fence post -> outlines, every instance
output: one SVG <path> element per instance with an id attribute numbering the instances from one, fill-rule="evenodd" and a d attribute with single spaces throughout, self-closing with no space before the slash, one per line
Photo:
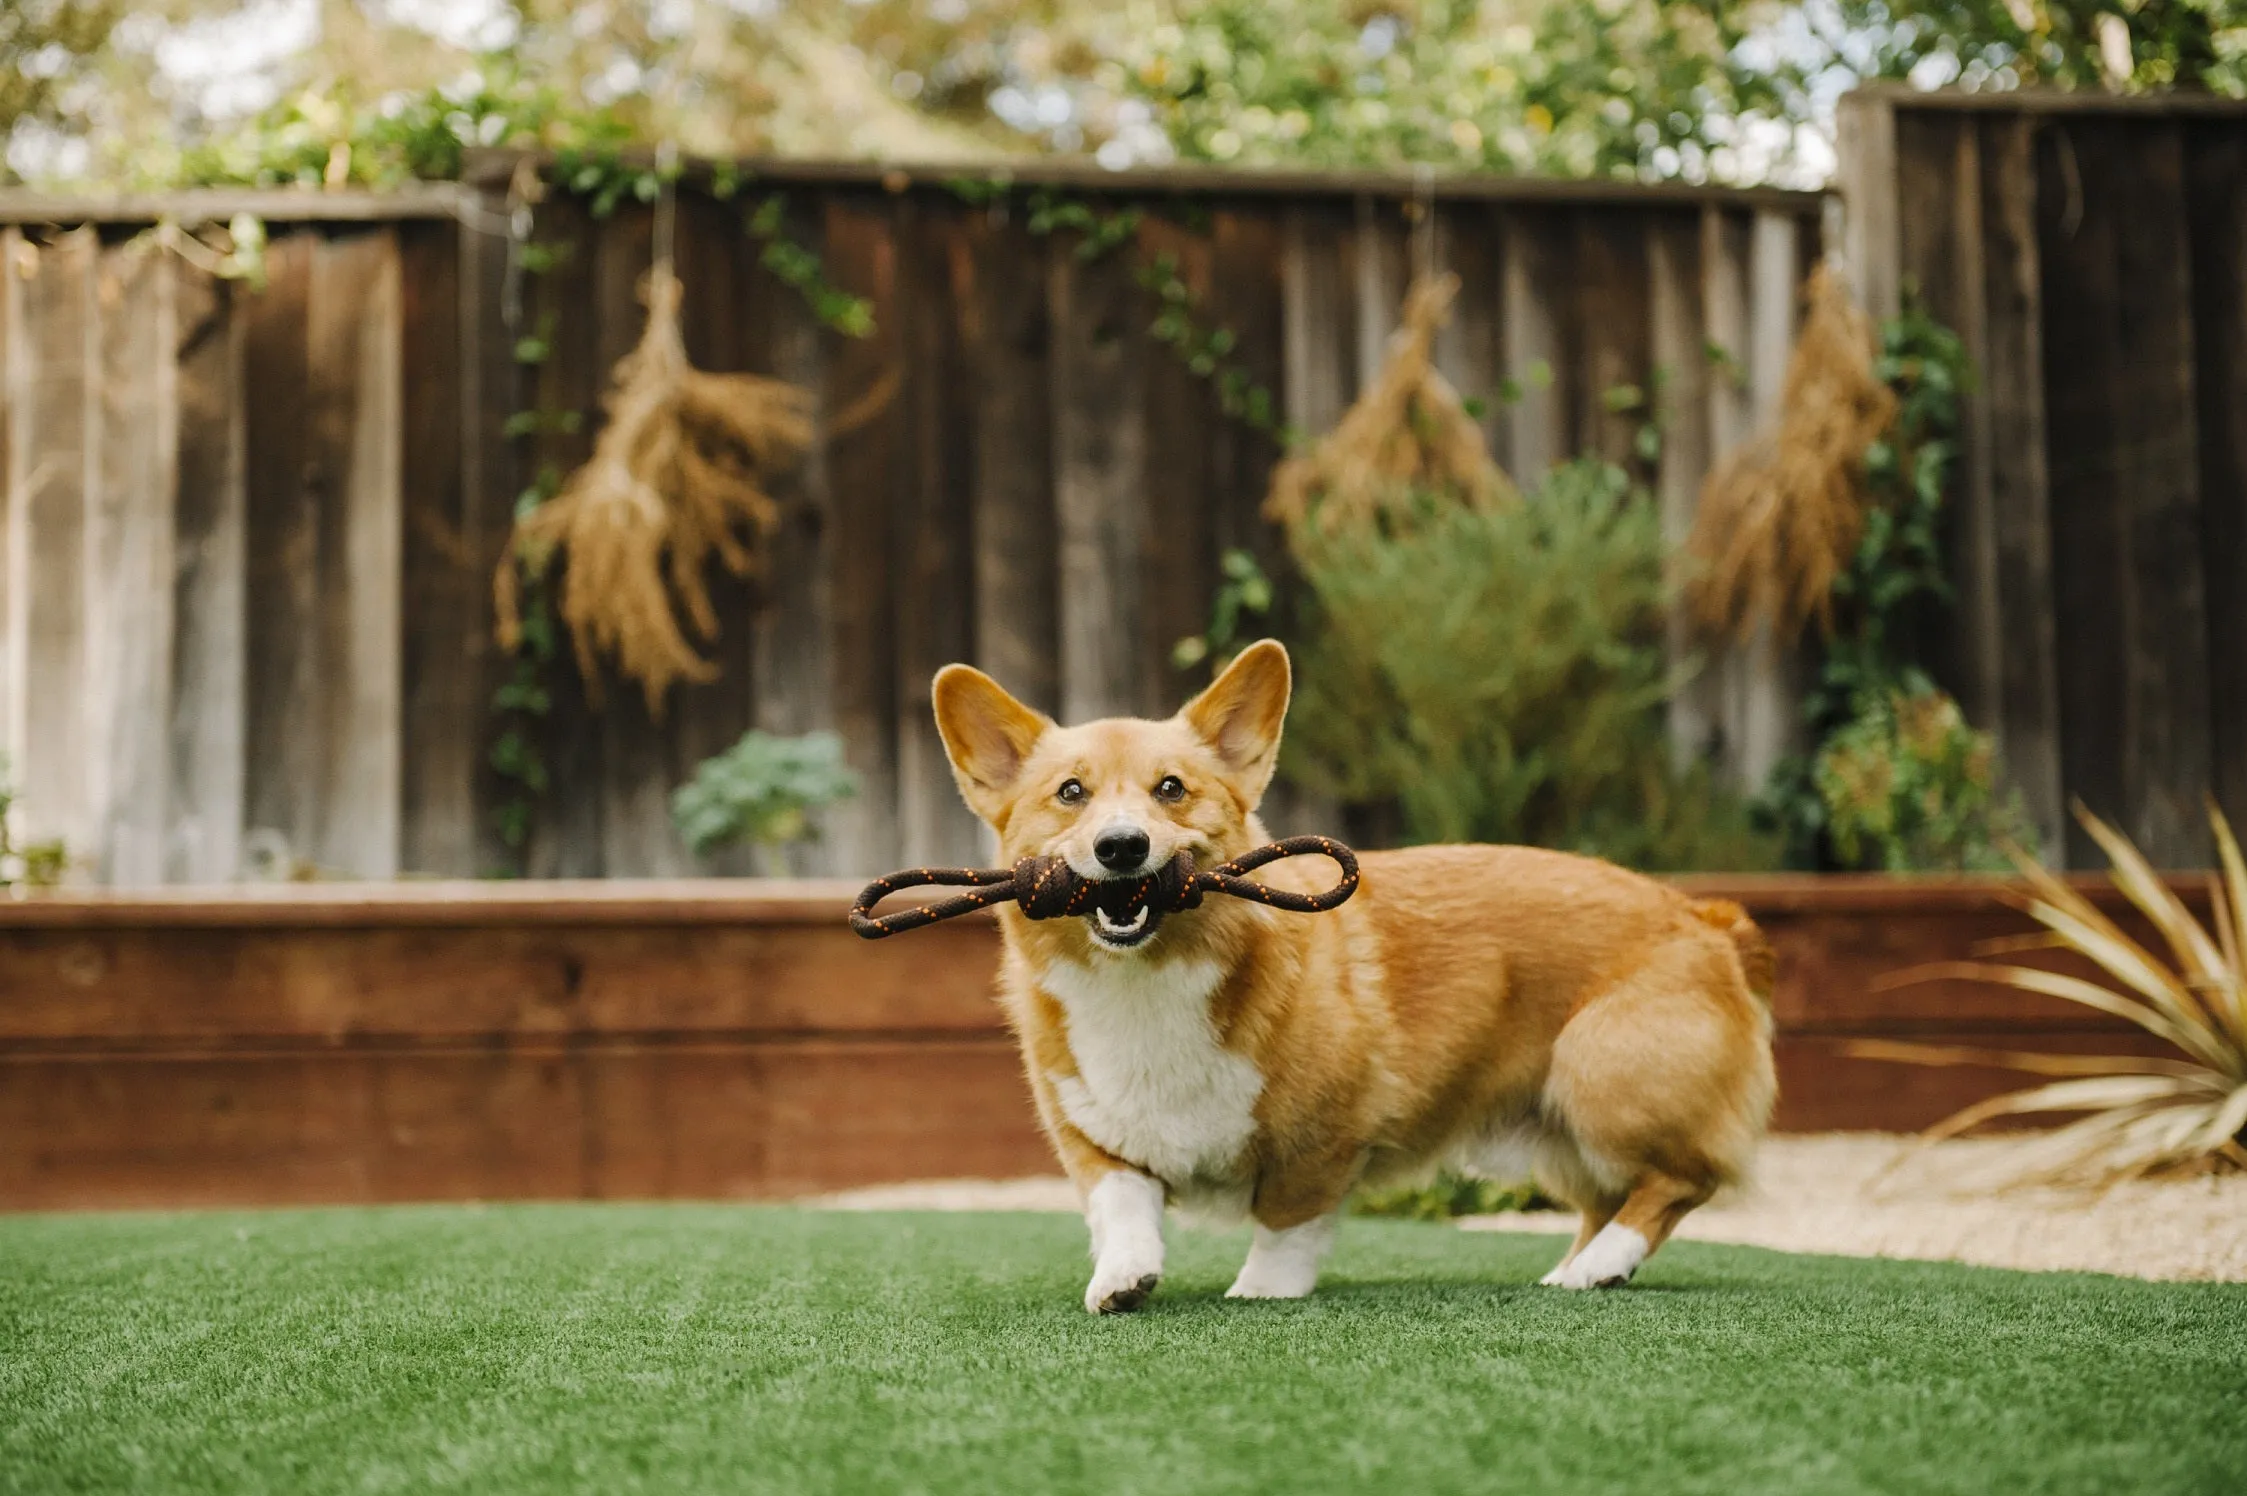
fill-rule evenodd
<path id="1" fill-rule="evenodd" d="M 1848 286 L 1856 302 L 1876 319 L 1893 317 L 1901 310 L 1901 242 L 1897 206 L 1896 123 L 1893 102 L 1877 92 L 1857 91 L 1844 96 L 1836 107 L 1837 175 L 1844 210 L 1843 263 Z"/>

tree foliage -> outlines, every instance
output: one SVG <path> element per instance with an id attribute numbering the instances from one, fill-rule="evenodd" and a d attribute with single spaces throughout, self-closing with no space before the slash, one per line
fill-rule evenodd
<path id="1" fill-rule="evenodd" d="M 1739 130 L 1756 118 L 1784 121 L 1806 116 L 1809 101 L 1793 68 L 1749 66 L 1739 48 L 1756 26 L 1773 21 L 1780 7 L 1765 0 L 1513 0 L 1442 0 L 1352 6 L 1325 0 L 1181 0 L 1151 11 L 1126 58 L 1128 86 L 1151 103 L 1181 155 L 1224 163 L 1394 166 L 1422 162 L 1449 168 L 1573 175 L 1730 175 Z"/>
<path id="2" fill-rule="evenodd" d="M 23 122 L 57 123 L 73 105 L 72 91 L 109 40 L 122 11 L 121 0 L 10 0 L 0 7 L 0 138 Z"/>
<path id="3" fill-rule="evenodd" d="M 1891 78 L 1917 76 L 1930 83 L 1960 78 L 1970 84 L 1999 87 L 2044 84 L 2075 88 L 2113 87 L 2125 89 L 2202 88 L 2236 97 L 2247 95 L 2247 4 L 2240 0 L 1840 0 L 1834 7 L 1806 9 L 1810 17 L 1831 16 L 1820 37 L 1837 58 L 1849 59 L 1860 75 Z"/>
<path id="4" fill-rule="evenodd" d="M 368 0 L 317 0 L 311 43 L 262 67 L 263 100 L 215 102 L 160 62 L 170 44 L 255 15 L 247 0 L 10 0 L 0 6 L 0 138 L 18 127 L 83 142 L 95 174 L 150 184 L 229 169 L 269 173 L 268 135 L 327 169 L 328 147 L 382 134 L 367 121 L 396 119 L 407 137 L 483 88 L 504 93 L 526 77 L 567 110 L 615 119 L 637 140 L 672 139 L 691 154 L 857 156 L 966 161 L 1039 151 L 1094 152 L 1113 166 L 1177 156 L 1221 163 L 1399 167 L 1748 180 L 1813 176 L 1822 103 L 1856 77 L 1908 77 L 1981 86 L 2196 87 L 2247 94 L 2247 0 L 800 0 L 510 0 L 476 33 L 411 24 L 408 10 Z"/>

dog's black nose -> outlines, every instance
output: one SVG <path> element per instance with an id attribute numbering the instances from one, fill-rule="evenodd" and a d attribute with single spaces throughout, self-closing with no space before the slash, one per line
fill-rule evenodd
<path id="1" fill-rule="evenodd" d="M 1093 848 L 1096 859 L 1107 870 L 1122 873 L 1136 872 L 1144 863 L 1149 853 L 1150 841 L 1146 833 L 1136 829 L 1119 827 L 1105 830 L 1097 836 Z"/>

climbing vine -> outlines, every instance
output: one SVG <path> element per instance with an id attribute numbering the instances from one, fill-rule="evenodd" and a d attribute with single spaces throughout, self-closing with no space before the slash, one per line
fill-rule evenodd
<path id="1" fill-rule="evenodd" d="M 1291 448 L 1301 443 L 1304 433 L 1280 419 L 1276 394 L 1236 357 L 1239 337 L 1229 328 L 1204 321 L 1174 252 L 1162 251 L 1140 260 L 1133 271 L 1136 282 L 1156 299 L 1157 311 L 1148 333 L 1194 375 L 1213 384 L 1223 413 Z M 1082 199 L 1064 196 L 1051 187 L 1037 187 L 1024 195 L 1024 227 L 1037 238 L 1069 231 L 1079 235 L 1072 252 L 1083 263 L 1097 262 L 1128 245 L 1136 246 L 1148 210 L 1135 206 L 1105 211 Z M 973 206 L 987 207 L 1006 202 L 1015 186 L 1004 174 L 985 177 L 952 177 L 944 185 L 958 199 Z M 1204 237 L 1212 227 L 1207 211 L 1191 204 L 1174 206 L 1164 218 Z"/>
<path id="2" fill-rule="evenodd" d="M 560 627 L 550 583 L 551 555 L 518 554 L 521 635 L 507 678 L 491 699 L 494 733 L 486 760 L 499 784 L 492 825 L 503 844 L 519 857 L 528 842 L 552 778 L 542 745 L 555 702 L 554 672 L 560 656 Z M 831 284 L 818 254 L 786 235 L 786 196 L 774 191 L 742 215 L 742 232 L 761 243 L 760 264 L 796 293 L 819 323 L 842 336 L 865 339 L 874 331 L 872 303 Z M 604 138 L 590 145 L 556 151 L 547 177 L 555 186 L 584 201 L 595 220 L 609 218 L 627 199 L 653 205 L 679 171 L 667 161 L 645 166 L 625 159 L 620 142 Z M 586 429 L 587 410 L 533 405 L 509 413 L 502 433 L 515 442 L 574 435 Z M 554 356 L 561 308 L 546 304 L 528 329 L 516 330 L 512 359 L 527 378 Z M 514 269 L 526 287 L 569 263 L 579 248 L 570 241 L 525 239 L 514 245 Z M 517 497 L 514 513 L 519 520 L 559 493 L 565 475 L 549 461 Z M 730 163 L 722 163 L 712 171 L 709 188 L 721 202 L 737 198 L 748 178 Z"/>

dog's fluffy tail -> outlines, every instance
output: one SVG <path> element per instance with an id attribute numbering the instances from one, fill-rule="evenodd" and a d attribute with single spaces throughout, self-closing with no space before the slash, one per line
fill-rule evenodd
<path id="1" fill-rule="evenodd" d="M 1741 905 L 1729 900 L 1714 899 L 1696 902 L 1693 913 L 1705 923 L 1727 935 L 1735 947 L 1750 991 L 1768 1007 L 1775 986 L 1776 963 L 1772 947 Z"/>

